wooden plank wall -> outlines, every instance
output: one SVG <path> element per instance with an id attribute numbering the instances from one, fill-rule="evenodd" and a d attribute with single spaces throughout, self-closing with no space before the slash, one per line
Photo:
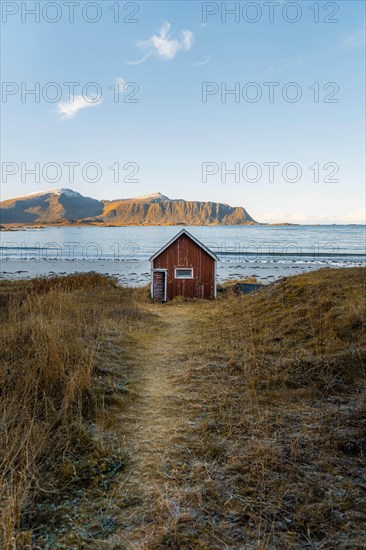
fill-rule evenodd
<path id="1" fill-rule="evenodd" d="M 183 235 L 174 242 L 153 261 L 153 269 L 163 268 L 168 269 L 167 294 L 167 300 L 170 300 L 176 296 L 183 296 L 189 298 L 196 298 L 214 299 L 215 281 L 215 260 L 186 235 Z M 194 279 L 175 279 L 174 274 L 174 269 L 178 267 L 188 267 L 193 268 Z"/>

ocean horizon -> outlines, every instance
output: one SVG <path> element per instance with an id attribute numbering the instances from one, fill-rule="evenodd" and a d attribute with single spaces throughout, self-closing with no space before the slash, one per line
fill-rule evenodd
<path id="1" fill-rule="evenodd" d="M 0 234 L 1 269 L 0 278 L 27 278 L 92 271 L 113 276 L 126 286 L 140 286 L 150 281 L 150 267 L 149 258 L 181 230 L 182 226 L 135 226 L 113 227 L 54 226 L 38 228 L 26 228 Z M 218 256 L 218 281 L 254 277 L 263 282 L 270 282 L 284 276 L 293 275 L 326 267 L 347 267 L 366 266 L 366 226 L 362 225 L 331 225 L 251 226 L 183 226 Z"/>

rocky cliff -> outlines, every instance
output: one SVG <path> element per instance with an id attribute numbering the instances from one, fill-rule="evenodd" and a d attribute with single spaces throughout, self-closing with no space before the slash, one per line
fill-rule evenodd
<path id="1" fill-rule="evenodd" d="M 70 189 L 61 188 L 41 192 L 17 198 L 4 201 L 0 203 L 0 224 L 41 224 L 45 225 L 62 224 L 79 224 L 112 225 L 116 226 L 129 225 L 231 225 L 256 224 L 254 220 L 243 207 L 233 207 L 226 204 L 211 202 L 187 201 L 180 199 L 171 199 L 159 193 L 136 198 L 107 201 L 100 201 L 80 194 Z"/>

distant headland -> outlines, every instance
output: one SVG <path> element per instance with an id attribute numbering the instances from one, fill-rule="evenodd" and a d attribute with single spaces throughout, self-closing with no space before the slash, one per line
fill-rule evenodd
<path id="1" fill-rule="evenodd" d="M 40 224 L 44 226 L 55 225 L 133 226 L 182 225 L 259 225 L 243 206 L 234 207 L 227 204 L 212 202 L 188 201 L 181 199 L 172 199 L 160 193 L 156 193 L 134 198 L 110 200 L 99 200 L 84 196 L 77 192 L 67 188 L 47 190 L 0 202 L 0 225 L 18 224 L 32 226 Z"/>

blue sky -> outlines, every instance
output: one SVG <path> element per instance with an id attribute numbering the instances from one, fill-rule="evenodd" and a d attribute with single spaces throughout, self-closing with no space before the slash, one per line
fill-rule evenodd
<path id="1" fill-rule="evenodd" d="M 42 9 L 48 2 L 40 2 L 40 21 L 23 9 L 34 9 L 36 2 L 2 2 L 2 81 L 2 200 L 53 187 L 70 187 L 85 195 L 108 199 L 142 195 L 158 191 L 173 198 L 219 201 L 243 206 L 259 221 L 289 221 L 303 223 L 362 223 L 364 219 L 365 193 L 364 181 L 365 5 L 362 1 L 319 2 L 273 2 L 274 22 L 269 21 L 269 7 L 264 2 L 239 2 L 240 12 L 225 19 L 220 3 L 193 1 L 96 2 L 85 11 L 87 18 L 101 17 L 96 23 L 87 22 L 81 11 L 89 2 L 80 0 L 75 8 L 73 24 L 69 20 L 69 9 L 62 0 L 43 14 Z M 39 101 L 29 94 L 22 99 L 21 92 L 35 87 L 36 82 L 41 90 Z M 25 172 L 39 162 L 40 182 Z M 70 177 L 69 162 L 76 162 L 74 182 Z M 70 97 L 67 81 L 79 83 Z M 269 181 L 269 163 L 275 163 L 273 181 Z M 273 83 L 274 99 L 269 101 L 269 83 Z M 109 167 L 120 166 L 119 180 Z M 240 96 L 220 94 L 235 88 Z M 120 11 L 120 22 L 113 21 L 117 5 Z M 316 14 L 311 6 L 319 7 L 319 23 L 314 22 Z M 203 103 L 203 89 L 213 90 Z M 96 82 L 99 87 L 82 88 L 89 82 Z M 57 102 L 50 102 L 56 93 L 61 94 Z M 227 9 L 233 8 L 235 2 L 226 2 Z M 202 170 L 213 172 L 203 179 Z M 237 171 L 225 177 L 225 169 Z M 92 166 L 87 163 L 98 163 L 99 172 Z M 59 164 L 58 174 L 51 163 Z M 136 19 L 133 24 L 122 19 Z"/>

